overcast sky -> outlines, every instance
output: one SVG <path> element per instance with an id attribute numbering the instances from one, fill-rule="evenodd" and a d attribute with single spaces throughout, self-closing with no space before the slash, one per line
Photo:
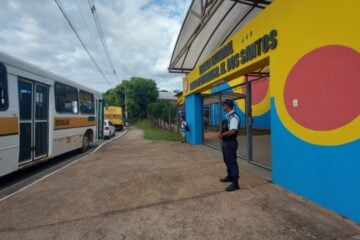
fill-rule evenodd
<path id="1" fill-rule="evenodd" d="M 95 4 L 109 49 L 115 65 L 120 80 L 128 79 L 132 76 L 141 76 L 154 79 L 160 88 L 170 90 L 181 89 L 181 75 L 169 74 L 167 69 L 172 51 L 183 20 L 191 0 L 94 0 Z M 104 91 L 111 87 L 97 71 L 78 40 L 59 10 L 54 0 L 1 0 L 0 17 L 0 51 L 4 52 L 70 79 L 98 90 Z M 117 84 L 109 64 L 106 59 L 87 0 L 59 0 L 81 37 L 99 65 L 113 85 Z"/>

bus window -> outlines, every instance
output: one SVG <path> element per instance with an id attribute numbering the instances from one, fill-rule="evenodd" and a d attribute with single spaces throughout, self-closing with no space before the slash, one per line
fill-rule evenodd
<path id="1" fill-rule="evenodd" d="M 0 111 L 5 111 L 8 107 L 7 82 L 7 72 L 5 67 L 1 62 L 0 64 Z"/>
<path id="2" fill-rule="evenodd" d="M 79 112 L 78 109 L 78 104 L 79 106 L 78 99 L 78 93 L 77 89 L 57 82 L 55 84 L 55 99 L 56 111 L 59 113 L 65 113 L 76 114 Z"/>
<path id="3" fill-rule="evenodd" d="M 93 114 L 95 113 L 94 104 L 94 98 L 93 94 L 80 90 L 79 94 L 80 98 L 80 112 L 84 114 Z"/>

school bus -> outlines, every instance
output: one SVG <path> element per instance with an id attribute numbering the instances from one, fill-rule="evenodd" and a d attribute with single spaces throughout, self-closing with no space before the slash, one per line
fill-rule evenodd
<path id="1" fill-rule="evenodd" d="M 101 93 L 71 81 L 67 79 L 36 67 L 23 61 L 0 52 L 0 177 L 24 167 L 30 166 L 76 149 L 86 151 L 92 143 L 103 137 L 103 102 Z"/>
<path id="2" fill-rule="evenodd" d="M 106 120 L 110 120 L 116 128 L 117 129 L 121 131 L 122 130 L 124 125 L 123 124 L 122 109 L 121 107 L 113 106 L 109 106 L 105 107 L 105 112 L 104 110 L 105 118 Z"/>

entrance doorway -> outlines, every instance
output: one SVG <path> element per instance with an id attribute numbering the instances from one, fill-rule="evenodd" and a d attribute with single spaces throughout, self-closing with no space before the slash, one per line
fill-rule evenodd
<path id="1" fill-rule="evenodd" d="M 220 149 L 220 141 L 217 137 L 217 132 L 221 131 L 222 121 L 226 118 L 225 113 L 222 109 L 222 102 L 227 99 L 230 99 L 236 102 L 245 99 L 245 94 L 233 91 L 232 89 L 227 89 L 213 94 L 203 95 L 203 143 L 208 146 L 218 148 Z M 246 159 L 246 154 L 239 149 L 238 156 L 243 159 Z M 241 121 L 240 135 L 245 132 L 243 130 L 243 125 L 244 121 L 240 115 Z"/>
<path id="2" fill-rule="evenodd" d="M 225 117 L 225 113 L 222 109 L 222 102 L 226 99 L 230 99 L 234 100 L 236 104 L 235 109 L 241 120 L 238 139 L 239 143 L 238 154 L 238 158 L 242 159 L 266 169 L 271 170 L 271 151 L 270 108 L 269 85 L 269 75 L 268 68 L 265 68 L 260 71 L 242 77 L 232 82 L 231 86 L 227 83 L 222 87 L 220 91 L 207 95 L 203 95 L 203 111 L 206 115 L 204 119 L 209 116 L 207 131 L 205 131 L 206 122 L 203 122 L 204 128 L 204 137 L 203 141 L 205 145 L 215 148 L 220 149 L 220 140 L 216 138 L 217 132 L 221 130 L 221 124 Z"/>
<path id="3" fill-rule="evenodd" d="M 18 87 L 20 122 L 20 147 L 19 162 L 20 164 L 33 161 L 48 156 L 48 151 L 49 115 L 49 86 L 29 80 L 21 78 L 18 81 Z"/>

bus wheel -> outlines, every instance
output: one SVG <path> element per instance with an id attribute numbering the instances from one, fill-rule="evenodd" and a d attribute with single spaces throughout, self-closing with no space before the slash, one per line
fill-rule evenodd
<path id="1" fill-rule="evenodd" d="M 86 152 L 89 148 L 90 145 L 89 134 L 86 133 L 83 138 L 82 149 L 81 147 L 81 152 Z"/>

